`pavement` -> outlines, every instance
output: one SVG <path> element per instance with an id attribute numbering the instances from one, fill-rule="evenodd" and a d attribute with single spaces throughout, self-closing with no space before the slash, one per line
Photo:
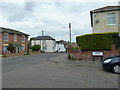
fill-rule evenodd
<path id="1" fill-rule="evenodd" d="M 85 67 L 97 67 L 100 68 L 98 67 L 102 68 L 101 65 L 102 67 L 101 61 L 94 61 L 90 60 L 92 61 L 88 60 L 68 60 L 67 56 L 68 58 L 68 55 L 66 54 L 62 54 L 64 55 L 53 57 L 54 58 L 50 58 L 50 61 L 57 63 L 60 63 L 65 64 L 78 66 Z"/>
<path id="2" fill-rule="evenodd" d="M 35 55 L 31 56 L 19 57 L 4 59 L 3 62 L 3 88 L 118 88 L 118 75 L 110 72 L 104 71 L 101 66 L 101 63 L 98 61 L 78 61 L 68 60 L 67 58 L 67 54 L 65 53 L 47 53 L 49 54 Z"/>

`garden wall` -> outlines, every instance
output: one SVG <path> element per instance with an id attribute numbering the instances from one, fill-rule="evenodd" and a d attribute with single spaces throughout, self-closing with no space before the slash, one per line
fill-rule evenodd
<path id="1" fill-rule="evenodd" d="M 104 51 L 106 50 L 102 51 L 104 50 L 98 51 L 88 51 L 76 50 L 73 48 L 69 46 L 68 49 L 68 54 L 72 56 L 73 56 L 74 59 L 79 60 L 100 60 L 107 57 L 112 56 L 116 56 L 120 55 L 120 48 L 118 49 L 115 48 L 115 45 L 113 45 L 111 50 L 108 50 Z M 93 53 L 94 52 L 103 52 L 103 56 L 93 56 L 92 52 Z"/>
<path id="2" fill-rule="evenodd" d="M 10 53 L 8 50 L 5 54 L 6 58 L 7 57 L 17 56 L 26 55 L 26 52 L 22 51 L 19 53 Z M 31 51 L 30 50 L 29 55 L 37 54 L 40 54 L 42 52 L 38 51 Z"/>

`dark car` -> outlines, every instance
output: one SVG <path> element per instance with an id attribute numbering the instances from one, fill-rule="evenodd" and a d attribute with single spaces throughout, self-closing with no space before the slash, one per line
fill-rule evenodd
<path id="1" fill-rule="evenodd" d="M 120 74 L 120 56 L 116 56 L 114 57 L 110 57 L 103 59 L 102 63 L 102 67 L 106 70 L 110 70 L 115 73 Z"/>

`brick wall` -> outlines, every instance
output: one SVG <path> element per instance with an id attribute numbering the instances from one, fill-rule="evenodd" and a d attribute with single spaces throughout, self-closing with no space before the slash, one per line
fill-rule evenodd
<path id="1" fill-rule="evenodd" d="M 103 52 L 103 57 L 99 56 L 97 57 L 93 57 L 92 52 L 95 52 L 93 51 L 86 51 L 76 50 L 71 47 L 68 47 L 68 53 L 69 55 L 73 55 L 74 58 L 78 60 L 95 60 L 93 59 L 98 60 L 99 60 L 103 58 L 105 58 L 111 56 L 116 56 L 120 55 L 120 47 L 119 49 L 115 49 L 115 46 L 113 45 L 111 50 L 109 51 L 101 51 L 99 52 Z"/>
<path id="2" fill-rule="evenodd" d="M 0 33 L 0 56 L 2 53 L 2 33 Z"/>
<path id="3" fill-rule="evenodd" d="M 8 50 L 5 55 L 6 55 L 6 57 L 19 56 L 21 56 L 25 54 L 25 53 L 26 52 L 22 51 L 19 53 L 10 53 Z M 31 51 L 30 50 L 29 55 L 40 54 L 41 54 L 41 51 Z"/>

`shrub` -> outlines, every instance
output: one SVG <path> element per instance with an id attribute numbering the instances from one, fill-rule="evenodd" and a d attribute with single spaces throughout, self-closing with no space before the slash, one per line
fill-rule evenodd
<path id="1" fill-rule="evenodd" d="M 114 37 L 114 41 L 113 42 L 117 50 L 118 47 L 119 49 L 120 47 L 120 36 L 116 37 Z"/>
<path id="2" fill-rule="evenodd" d="M 77 46 L 73 49 L 80 50 L 80 48 L 81 47 Z"/>
<path id="3" fill-rule="evenodd" d="M 11 42 L 8 46 L 7 50 L 11 52 L 12 53 L 16 52 L 14 50 L 15 48 Z"/>
<path id="4" fill-rule="evenodd" d="M 71 60 L 76 60 L 76 58 L 73 58 L 75 57 L 71 54 L 68 54 L 68 59 Z"/>
<path id="5" fill-rule="evenodd" d="M 33 50 L 31 51 L 38 51 L 42 48 L 41 47 L 40 45 L 35 45 L 30 48 L 31 49 Z"/>
<path id="6" fill-rule="evenodd" d="M 80 36 L 77 36 L 76 39 L 77 44 L 81 49 L 82 50 L 111 50 L 111 46 L 112 48 L 114 38 L 112 37 L 117 36 L 118 36 L 118 32 L 111 32 L 109 33 L 100 33 L 88 34 Z"/>

